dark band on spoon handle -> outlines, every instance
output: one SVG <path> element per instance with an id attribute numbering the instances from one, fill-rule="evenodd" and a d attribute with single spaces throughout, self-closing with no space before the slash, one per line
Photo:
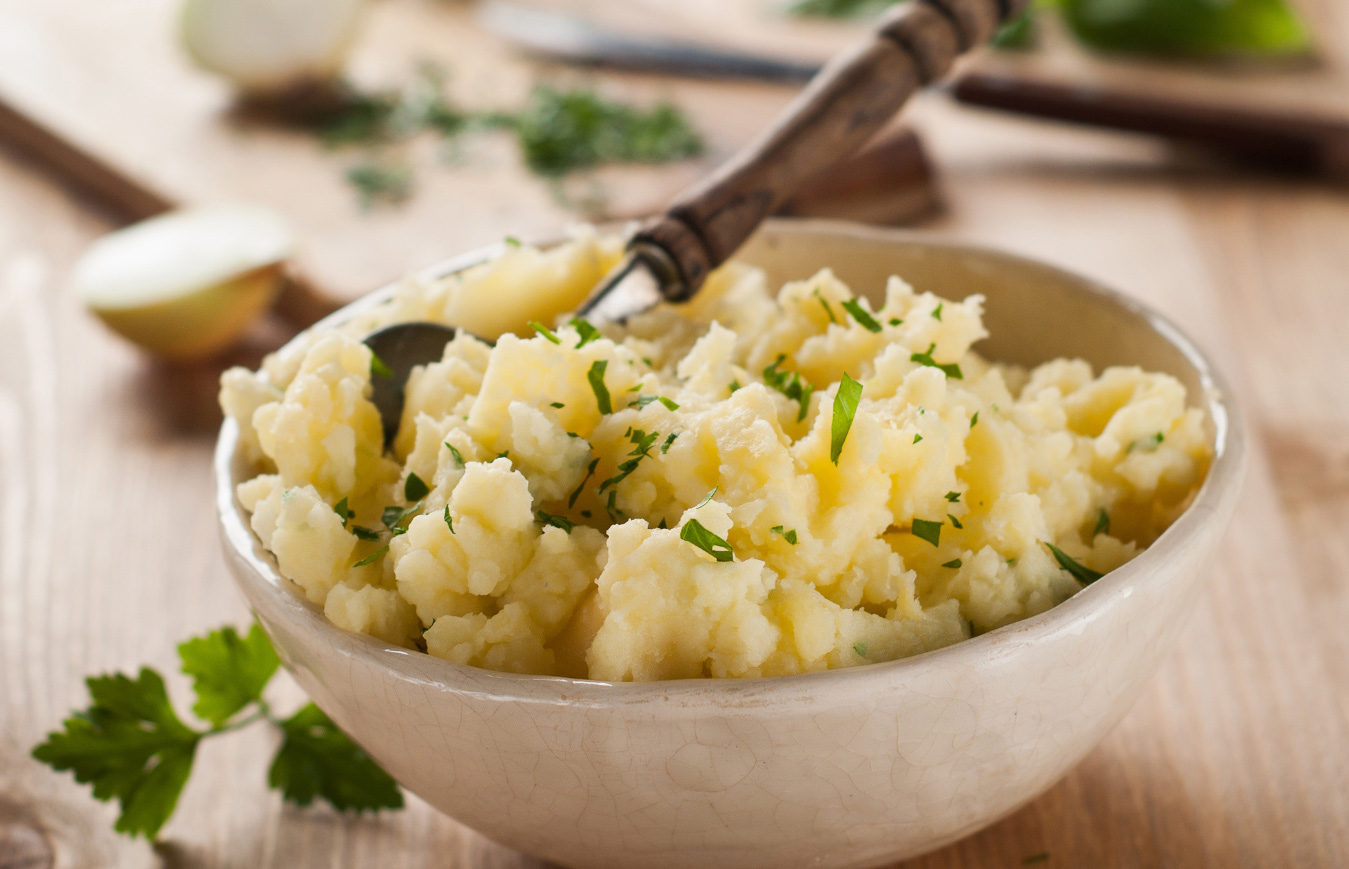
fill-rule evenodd
<path id="1" fill-rule="evenodd" d="M 698 289 L 710 271 L 730 258 L 762 222 L 809 178 L 868 141 L 891 119 L 919 87 L 943 76 L 960 53 L 988 42 L 1000 25 L 1022 12 L 1030 0 L 910 0 L 891 11 L 880 22 L 870 39 L 842 54 L 823 69 L 769 129 L 706 180 L 679 197 L 665 213 L 646 224 L 632 240 L 637 249 L 653 245 L 668 254 L 680 272 L 679 289 L 685 299 Z"/>

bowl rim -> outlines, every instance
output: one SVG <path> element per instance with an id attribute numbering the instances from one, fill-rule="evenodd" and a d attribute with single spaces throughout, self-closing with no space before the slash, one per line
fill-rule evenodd
<path id="1" fill-rule="evenodd" d="M 336 650 L 360 657 L 396 678 L 446 689 L 488 694 L 502 702 L 565 702 L 607 706 L 672 700 L 675 696 L 711 698 L 721 706 L 735 706 L 771 688 L 805 694 L 821 682 L 898 677 L 936 662 L 975 665 L 1025 642 L 1042 643 L 1061 632 L 1075 633 L 1114 600 L 1132 595 L 1132 583 L 1181 551 L 1237 496 L 1246 464 L 1246 436 L 1243 418 L 1227 380 L 1184 332 L 1166 317 L 1137 300 L 1081 274 L 1036 259 L 989 246 L 957 240 L 932 233 L 817 219 L 772 219 L 759 231 L 839 236 L 941 249 L 1037 268 L 1144 321 L 1179 352 L 1196 373 L 1203 392 L 1200 403 L 1208 412 L 1214 431 L 1214 456 L 1206 478 L 1188 509 L 1148 547 L 1135 558 L 1047 611 L 941 648 L 892 661 L 792 675 L 737 678 L 708 677 L 640 682 L 619 682 L 494 671 L 453 662 L 339 628 L 280 575 L 274 560 L 252 531 L 237 497 L 233 470 L 239 443 L 238 423 L 227 417 L 222 425 L 213 460 L 221 539 L 235 563 L 234 575 L 242 590 L 245 583 L 267 595 L 280 611 Z M 292 338 L 286 347 L 309 332 L 328 328 L 386 302 L 406 279 L 436 280 L 489 260 L 506 248 L 502 242 L 454 256 L 394 281 L 342 307 Z"/>

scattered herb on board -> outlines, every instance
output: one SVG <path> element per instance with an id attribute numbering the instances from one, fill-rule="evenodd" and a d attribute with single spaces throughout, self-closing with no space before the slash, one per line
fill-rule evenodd
<path id="1" fill-rule="evenodd" d="M 1045 544 L 1049 549 L 1061 568 L 1067 571 L 1076 579 L 1086 585 L 1098 580 L 1104 575 L 1085 566 L 1068 555 L 1052 544 L 1046 542 Z"/>
<path id="2" fill-rule="evenodd" d="M 831 427 L 831 462 L 837 466 L 844 444 L 853 422 L 863 388 L 861 383 L 853 380 L 845 371 L 834 399 Z"/>
<path id="3" fill-rule="evenodd" d="M 255 624 L 243 637 L 231 626 L 183 642 L 178 649 L 183 672 L 193 678 L 194 715 L 211 726 L 202 730 L 183 722 L 174 710 L 160 673 L 144 666 L 134 678 L 121 672 L 87 678 L 91 706 L 75 712 L 32 751 L 33 757 L 57 770 L 72 772 L 78 782 L 92 785 L 96 800 L 118 800 L 121 811 L 113 827 L 120 833 L 154 840 L 172 814 L 191 772 L 196 750 L 201 741 L 264 720 L 279 729 L 284 738 L 268 772 L 268 784 L 292 804 L 309 805 L 317 796 L 337 809 L 362 811 L 401 807 L 404 802 L 395 782 L 311 703 L 286 720 L 276 717 L 262 694 L 280 663 L 262 628 Z"/>
<path id="4" fill-rule="evenodd" d="M 939 369 L 949 378 L 961 380 L 964 376 L 958 364 L 941 364 L 936 362 L 932 355 L 936 345 L 932 343 L 924 353 L 912 353 L 909 360 L 927 367 L 931 367 Z"/>
<path id="5" fill-rule="evenodd" d="M 604 381 L 604 377 L 608 362 L 607 360 L 596 360 L 589 369 L 587 377 L 595 396 L 598 409 L 601 414 L 607 415 L 613 412 L 611 398 Z"/>
<path id="6" fill-rule="evenodd" d="M 842 306 L 859 324 L 872 333 L 878 333 L 882 331 L 883 327 L 861 304 L 858 299 L 853 298 L 842 302 Z"/>
<path id="7" fill-rule="evenodd" d="M 680 533 L 680 539 L 690 543 L 710 555 L 718 562 L 733 562 L 734 554 L 729 543 L 724 539 L 716 535 L 707 529 L 696 519 L 689 519 L 684 525 Z"/>
<path id="8" fill-rule="evenodd" d="M 663 102 L 646 111 L 606 99 L 590 89 L 560 90 L 546 85 L 535 88 L 524 110 L 510 122 L 527 166 L 538 175 L 555 177 L 603 163 L 660 163 L 692 157 L 702 153 L 704 143 L 683 113 L 671 103 Z"/>
<path id="9" fill-rule="evenodd" d="M 928 542 L 935 547 L 939 545 L 942 523 L 916 518 L 912 520 L 912 532 L 915 536 Z"/>

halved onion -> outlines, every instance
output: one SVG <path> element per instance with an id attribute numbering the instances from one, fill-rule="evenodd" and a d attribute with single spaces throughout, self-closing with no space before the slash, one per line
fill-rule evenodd
<path id="1" fill-rule="evenodd" d="M 184 360 L 205 357 L 233 343 L 274 301 L 285 279 L 285 263 L 294 248 L 293 235 L 285 220 L 270 210 L 250 205 L 217 205 L 180 210 L 150 219 L 105 236 L 93 244 L 76 265 L 72 282 L 81 301 L 113 330 L 150 351 L 169 359 Z"/>

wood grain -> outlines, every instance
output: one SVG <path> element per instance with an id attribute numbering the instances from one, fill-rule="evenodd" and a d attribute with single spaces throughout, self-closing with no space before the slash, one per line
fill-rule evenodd
<path id="1" fill-rule="evenodd" d="M 1308 182 L 1179 167 L 1157 143 L 992 116 L 925 99 L 910 112 L 943 169 L 949 209 L 930 229 L 1043 258 L 1091 274 L 1163 310 L 1212 353 L 1237 384 L 1258 446 L 1241 507 L 1188 633 L 1133 711 L 1110 737 L 1065 779 L 1015 815 L 949 848 L 906 865 L 926 869 L 1012 867 L 1045 852 L 1045 867 L 1333 867 L 1349 865 L 1349 451 L 1349 356 L 1343 349 L 1349 314 L 1349 195 Z M 151 365 L 81 312 L 65 288 L 72 257 L 108 225 L 100 213 L 45 182 L 22 160 L 0 155 L 0 809 L 0 818 L 34 822 L 62 867 L 481 869 L 539 865 L 484 840 L 412 798 L 406 812 L 362 819 L 285 808 L 262 784 L 273 736 L 254 730 L 206 743 L 160 853 L 111 833 L 112 809 L 92 801 L 86 789 L 28 759 L 27 750 L 70 709 L 85 704 L 84 675 L 151 663 L 170 675 L 170 689 L 181 699 L 187 682 L 175 673 L 174 644 L 195 631 L 248 618 L 222 564 L 215 536 L 208 462 L 215 426 L 213 367 L 169 372 Z M 1349 8 L 1325 5 L 1326 31 L 1349 37 Z M 282 336 L 262 332 L 237 358 L 246 362 Z M 436 243 L 452 250 L 479 240 L 438 228 Z M 275 701 L 284 710 L 301 701 L 292 685 L 280 684 Z M 353 244 L 349 259 L 369 255 L 366 244 Z"/>

